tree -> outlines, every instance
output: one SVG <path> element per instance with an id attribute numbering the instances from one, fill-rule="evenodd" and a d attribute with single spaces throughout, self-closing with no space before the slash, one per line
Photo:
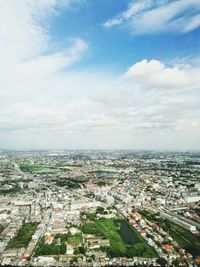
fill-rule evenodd
<path id="1" fill-rule="evenodd" d="M 159 258 L 157 259 L 157 263 L 158 263 L 163 267 L 165 267 L 167 265 L 167 261 L 163 258 Z"/>
<path id="2" fill-rule="evenodd" d="M 104 208 L 102 207 L 98 207 L 96 210 L 96 214 L 99 214 L 97 213 L 102 214 L 103 214 L 104 210 Z"/>

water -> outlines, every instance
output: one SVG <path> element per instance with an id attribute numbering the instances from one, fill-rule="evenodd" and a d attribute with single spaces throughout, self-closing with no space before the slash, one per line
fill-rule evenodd
<path id="1" fill-rule="evenodd" d="M 116 176 L 117 174 L 118 173 L 114 172 L 103 171 L 99 173 L 99 176 L 104 177 L 110 177 L 111 178 Z"/>
<path id="2" fill-rule="evenodd" d="M 138 238 L 136 233 L 135 232 L 129 225 L 126 221 L 122 220 L 118 221 L 119 226 L 120 224 L 120 228 L 119 232 L 121 237 L 125 244 L 131 245 L 136 243 L 140 242 L 139 238 Z"/>

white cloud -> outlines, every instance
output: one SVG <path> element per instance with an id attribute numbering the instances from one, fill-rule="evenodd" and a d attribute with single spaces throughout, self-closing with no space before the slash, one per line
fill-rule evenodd
<path id="1" fill-rule="evenodd" d="M 119 14 L 114 18 L 107 20 L 103 25 L 104 27 L 109 28 L 118 25 L 125 24 L 129 28 L 132 33 L 139 34 L 153 33 L 166 32 L 177 32 L 182 33 L 192 31 L 200 26 L 200 9 L 199 0 L 177 0 L 173 1 L 169 0 L 158 1 L 146 0 L 140 1 L 134 1 L 128 6 L 127 10 Z"/>
<path id="2" fill-rule="evenodd" d="M 182 65 L 183 66 L 178 66 L 168 67 L 156 60 L 146 61 L 148 60 L 143 60 L 131 66 L 128 70 L 125 75 L 126 77 L 134 79 L 137 83 L 146 87 L 153 88 L 167 89 L 186 88 L 190 88 L 194 87 L 198 88 L 200 83 L 200 68 L 194 67 L 190 67 Z"/>
<path id="3" fill-rule="evenodd" d="M 0 55 L 1 59 L 0 80 L 0 148 L 136 148 L 186 147 L 195 148 L 199 143 L 200 119 L 200 99 L 198 87 L 199 81 L 199 69 L 185 62 L 181 64 L 168 67 L 156 60 L 139 62 L 130 67 L 126 74 L 121 77 L 117 77 L 108 72 L 106 73 L 98 69 L 78 70 L 71 67 L 80 60 L 89 49 L 86 41 L 78 38 L 68 40 L 65 49 L 49 52 L 49 47 L 51 43 L 51 35 L 48 26 L 48 16 L 56 14 L 59 1 L 38 0 L 38 1 L 7 0 L 0 2 Z M 125 15 L 128 17 L 144 7 L 138 5 Z M 70 1 L 61 1 L 66 5 Z M 7 30 L 3 27 L 8 22 Z M 163 140 L 168 140 L 164 145 Z M 162 90 L 167 88 L 174 90 Z M 189 141 L 192 136 L 193 142 Z M 150 91 L 149 88 L 156 88 Z"/>
<path id="4" fill-rule="evenodd" d="M 187 32 L 189 32 L 199 27 L 200 27 L 200 14 L 194 16 L 186 23 L 185 24 L 184 31 Z"/>
<path id="5" fill-rule="evenodd" d="M 110 19 L 104 23 L 103 24 L 104 27 L 109 28 L 113 26 L 122 24 L 124 21 L 128 20 L 134 16 L 135 15 L 143 11 L 152 6 L 152 1 L 150 0 L 143 0 L 135 2 L 129 4 L 128 9 L 117 16 L 116 18 Z"/>
<path id="6" fill-rule="evenodd" d="M 194 148 L 198 147 L 200 126 L 200 97 L 198 88 L 194 87 L 192 81 L 193 74 L 187 74 L 191 82 L 184 86 L 184 79 L 181 80 L 177 90 L 176 84 L 165 84 L 163 78 L 166 67 L 161 63 L 154 60 L 143 64 L 151 65 L 151 72 L 147 67 L 143 70 L 137 67 L 141 62 L 134 66 L 139 69 L 131 73 L 120 81 L 115 77 L 108 77 L 104 74 L 88 71 L 58 73 L 53 71 L 46 73 L 40 70 L 40 74 L 29 72 L 27 79 L 23 76 L 23 72 L 19 74 L 20 78 L 13 76 L 7 87 L 10 91 L 1 96 L 0 123 L 0 134 L 1 146 L 9 147 L 42 148 L 48 147 L 59 148 Z M 155 80 L 148 81 L 149 75 L 156 76 L 160 79 L 159 87 Z M 175 74 L 180 71 L 178 67 L 171 67 L 170 78 Z M 187 66 L 191 73 L 194 71 Z M 191 137 L 194 144 L 190 144 Z M 156 64 L 155 68 L 151 64 Z"/>
<path id="7" fill-rule="evenodd" d="M 83 54 L 88 49 L 88 45 L 84 40 L 80 39 L 74 39 L 72 43 L 72 46 L 67 49 L 63 51 L 47 55 L 43 55 L 33 59 L 26 62 L 22 62 L 22 63 L 18 65 L 18 70 L 26 76 L 30 74 L 32 75 L 35 71 L 36 76 L 44 75 L 48 75 L 53 74 L 58 71 L 62 69 L 70 66 L 76 62 L 79 61 Z"/>
<path id="8" fill-rule="evenodd" d="M 48 50 L 52 41 L 51 38 L 48 27 L 48 19 L 52 16 L 57 14 L 61 8 L 67 7 L 72 3 L 81 2 L 81 0 L 33 0 L 35 1 L 29 0 L 7 0 L 5 1 L 0 1 L 0 53 L 1 59 L 4 59 L 7 63 L 10 59 L 11 63 L 15 60 L 27 60 L 33 57 L 40 55 Z"/>
<path id="9" fill-rule="evenodd" d="M 9 0 L 5 1 L 0 1 L 0 40 L 1 38 L 0 46 L 1 56 L 5 55 L 4 57 L 6 61 L 15 59 L 16 60 L 22 59 L 36 55 L 42 52 L 47 47 L 48 43 L 48 34 L 47 29 L 41 27 L 39 22 L 41 14 L 43 14 L 51 10 L 54 5 L 54 1 L 34 1 Z"/>
<path id="10" fill-rule="evenodd" d="M 58 9 L 61 5 L 67 5 L 72 1 L 68 0 L 38 0 L 34 1 L 30 0 L 25 1 L 21 0 L 0 1 L 0 48 L 1 66 L 0 77 L 1 85 L 0 96 L 9 95 L 11 94 L 20 96 L 19 92 L 27 93 L 32 90 L 36 92 L 37 90 L 36 86 L 40 88 L 44 85 L 46 79 L 53 77 L 61 70 L 70 66 L 79 61 L 88 48 L 88 44 L 84 40 L 77 38 L 66 40 L 66 48 L 50 53 L 52 41 L 50 33 L 48 30 L 48 18 L 56 13 Z"/>

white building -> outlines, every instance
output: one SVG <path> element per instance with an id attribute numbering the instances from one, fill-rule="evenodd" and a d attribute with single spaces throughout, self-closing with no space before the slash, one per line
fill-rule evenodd
<path id="1" fill-rule="evenodd" d="M 200 196 L 193 196 L 191 197 L 187 197 L 186 200 L 187 203 L 192 203 L 200 201 Z"/>

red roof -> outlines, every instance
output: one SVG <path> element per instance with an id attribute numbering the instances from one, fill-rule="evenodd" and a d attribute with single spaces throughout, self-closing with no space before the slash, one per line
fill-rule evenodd
<path id="1" fill-rule="evenodd" d="M 25 256 L 22 256 L 21 259 L 24 259 L 26 260 L 30 257 Z"/>

